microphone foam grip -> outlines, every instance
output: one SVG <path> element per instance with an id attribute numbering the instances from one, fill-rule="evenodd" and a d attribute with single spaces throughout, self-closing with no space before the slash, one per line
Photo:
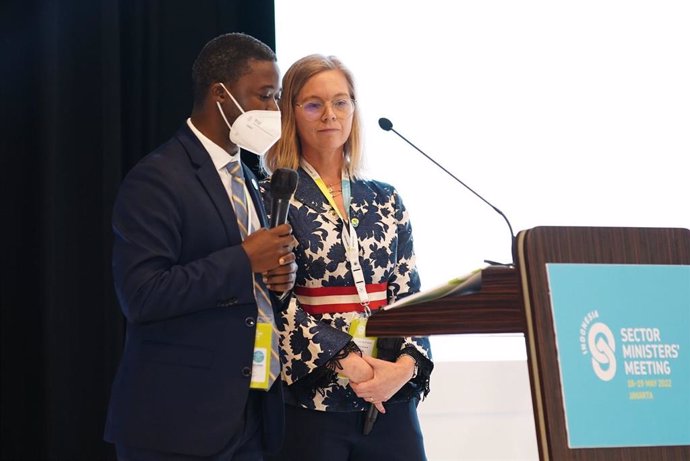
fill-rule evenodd
<path id="1" fill-rule="evenodd" d="M 298 183 L 298 175 L 296 170 L 285 168 L 279 168 L 273 172 L 270 183 L 271 185 L 271 196 L 275 199 L 289 199 L 295 191 Z"/>
<path id="2" fill-rule="evenodd" d="M 378 122 L 379 122 L 379 126 L 384 130 L 386 131 L 390 131 L 392 129 L 393 125 L 391 121 L 389 119 L 385 118 L 380 118 Z"/>

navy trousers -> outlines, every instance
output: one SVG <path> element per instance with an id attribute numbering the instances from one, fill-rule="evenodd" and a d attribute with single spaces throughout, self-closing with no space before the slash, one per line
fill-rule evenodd
<path id="1" fill-rule="evenodd" d="M 423 444 L 423 439 L 416 409 L 418 401 L 414 399 L 409 402 L 385 404 L 386 414 L 379 414 L 371 432 L 367 435 L 362 434 L 365 412 L 328 412 L 309 410 L 290 405 L 286 405 L 286 432 L 283 448 L 276 456 L 266 456 L 266 461 L 362 461 L 366 460 L 395 461 L 425 461 L 426 457 Z"/>
<path id="2" fill-rule="evenodd" d="M 117 445 L 116 449 L 118 461 L 263 461 L 261 419 L 261 401 L 259 396 L 251 392 L 245 408 L 245 419 L 243 427 L 237 433 L 233 434 L 225 448 L 218 453 L 209 457 L 200 457 L 181 454 L 162 452 Z"/>

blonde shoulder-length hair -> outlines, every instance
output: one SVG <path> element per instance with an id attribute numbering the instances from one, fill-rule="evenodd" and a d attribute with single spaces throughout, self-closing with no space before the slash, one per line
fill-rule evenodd
<path id="1" fill-rule="evenodd" d="M 281 138 L 262 158 L 262 166 L 269 175 L 278 168 L 288 168 L 295 169 L 299 168 L 301 151 L 300 141 L 297 133 L 295 117 L 295 106 L 297 96 L 308 80 L 317 74 L 325 71 L 336 70 L 342 72 L 347 81 L 350 97 L 356 101 L 354 79 L 350 71 L 334 56 L 326 56 L 318 54 L 313 54 L 302 58 L 295 62 L 287 71 L 282 80 L 282 93 L 279 105 L 281 112 Z M 345 165 L 350 177 L 356 178 L 360 176 L 362 159 L 361 136 L 361 125 L 356 103 L 355 106 L 351 132 L 344 146 Z"/>

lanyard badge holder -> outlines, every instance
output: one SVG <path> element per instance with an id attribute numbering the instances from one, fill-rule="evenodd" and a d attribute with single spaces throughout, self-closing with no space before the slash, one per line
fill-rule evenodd
<path id="1" fill-rule="evenodd" d="M 364 354 L 374 357 L 377 355 L 376 346 L 377 338 L 366 336 L 366 325 L 371 312 L 369 305 L 369 299 L 359 258 L 359 247 L 354 226 L 349 222 L 343 230 L 342 239 L 348 261 L 350 262 L 351 270 L 359 298 L 364 311 L 362 314 L 356 313 L 350 324 L 349 333 L 353 338 L 353 340 Z"/>
<path id="2" fill-rule="evenodd" d="M 376 337 L 366 337 L 366 321 L 371 314 L 369 306 L 369 298 L 359 257 L 359 246 L 354 225 L 349 217 L 349 209 L 351 197 L 351 189 L 349 176 L 342 176 L 342 182 L 343 204 L 347 214 L 345 218 L 341 213 L 327 187 L 316 170 L 306 160 L 301 161 L 302 166 L 315 182 L 325 197 L 336 212 L 343 223 L 342 241 L 347 259 L 350 264 L 351 271 L 357 292 L 364 312 L 360 314 L 355 312 L 348 331 L 357 345 L 364 354 L 374 357 L 376 356 Z"/>
<path id="3" fill-rule="evenodd" d="M 374 357 L 377 355 L 376 347 L 377 337 L 366 337 L 366 326 L 368 318 L 371 314 L 371 310 L 369 306 L 369 299 L 359 258 L 359 247 L 355 228 L 351 219 L 344 219 L 325 184 L 313 167 L 303 160 L 301 164 L 310 175 L 343 222 L 342 242 L 345 249 L 346 257 L 350 264 L 352 274 L 363 311 L 362 315 L 356 312 L 350 324 L 349 332 L 353 340 L 364 354 Z M 371 403 L 365 415 L 363 430 L 363 435 L 369 435 L 378 416 L 378 409 Z M 349 209 L 351 194 L 349 178 L 342 177 L 343 204 L 349 218 Z"/>
<path id="4" fill-rule="evenodd" d="M 275 332 L 273 323 L 268 319 L 264 318 L 259 312 L 256 329 L 250 386 L 251 389 L 268 390 L 271 384 L 270 379 L 271 361 L 276 359 L 272 355 L 272 350 L 273 336 Z M 252 233 L 252 223 L 251 214 L 248 209 L 246 226 L 248 235 Z M 261 296 L 257 291 L 256 285 L 254 288 L 254 297 Z"/>

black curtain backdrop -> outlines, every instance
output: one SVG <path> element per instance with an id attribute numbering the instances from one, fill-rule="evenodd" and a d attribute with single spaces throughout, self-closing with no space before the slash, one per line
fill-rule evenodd
<path id="1" fill-rule="evenodd" d="M 111 235 L 110 224 L 111 206 L 122 177 L 140 158 L 175 132 L 192 110 L 191 64 L 204 43 L 220 33 L 239 31 L 254 35 L 275 49 L 274 0 L 44 0 L 2 1 L 0 7 L 0 68 L 2 239 L 0 285 L 1 339 L 1 429 L 0 452 L 2 460 L 113 460 L 115 451 L 102 438 L 107 400 L 122 348 L 124 324 L 113 292 L 110 268 Z"/>

